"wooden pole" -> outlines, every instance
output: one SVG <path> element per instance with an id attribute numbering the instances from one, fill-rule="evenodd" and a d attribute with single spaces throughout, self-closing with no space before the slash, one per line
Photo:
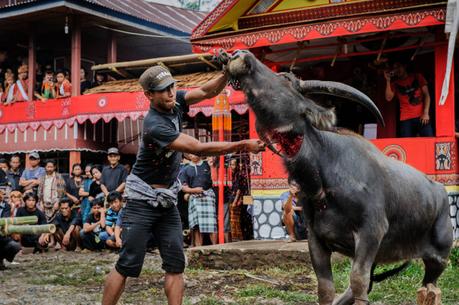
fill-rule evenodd
<path id="1" fill-rule="evenodd" d="M 107 63 L 115 63 L 117 60 L 117 42 L 116 37 L 114 32 L 110 32 L 109 34 L 109 38 L 107 52 Z"/>
<path id="2" fill-rule="evenodd" d="M 28 50 L 28 100 L 31 101 L 33 100 L 34 94 L 36 75 L 36 62 L 35 43 L 34 34 L 32 28 L 29 35 Z"/>
<path id="3" fill-rule="evenodd" d="M 70 151 L 69 154 L 69 171 L 71 174 L 71 170 L 74 164 L 78 163 L 81 164 L 81 152 L 79 151 Z M 73 123 L 76 124 L 76 123 L 77 122 Z"/>
<path id="4" fill-rule="evenodd" d="M 223 245 L 224 241 L 224 184 L 225 168 L 224 159 L 225 161 L 224 155 L 221 154 L 219 164 L 219 172 L 218 176 L 219 180 L 219 185 L 218 208 L 218 243 Z M 219 122 L 219 140 L 220 142 L 224 141 L 224 127 L 223 116 Z"/>
<path id="5" fill-rule="evenodd" d="M 71 39 L 71 74 L 72 92 L 72 96 L 76 96 L 80 95 L 80 86 L 81 80 L 80 82 L 81 60 L 81 31 L 80 18 L 77 16 L 73 16 L 72 20 Z"/>

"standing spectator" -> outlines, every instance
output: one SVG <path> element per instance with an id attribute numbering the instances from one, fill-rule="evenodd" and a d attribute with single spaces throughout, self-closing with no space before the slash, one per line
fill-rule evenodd
<path id="1" fill-rule="evenodd" d="M 11 189 L 12 181 L 10 181 L 10 177 L 8 175 L 9 168 L 8 163 L 6 159 L 0 158 L 0 171 L 1 169 L 0 178 L 0 186 L 6 187 L 8 194 Z"/>
<path id="2" fill-rule="evenodd" d="M 105 83 L 106 82 L 106 78 L 105 75 L 99 72 L 96 72 L 95 76 L 95 80 L 93 84 L 92 83 L 92 87 L 96 87 L 101 85 Z"/>
<path id="3" fill-rule="evenodd" d="M 29 192 L 24 195 L 23 200 L 25 203 L 25 207 L 20 208 L 17 213 L 17 217 L 28 216 L 37 216 L 38 220 L 37 224 L 41 225 L 47 223 L 45 214 L 37 208 L 38 197 L 35 193 Z M 27 247 L 34 247 L 34 252 L 40 252 L 43 250 L 43 246 L 46 245 L 46 233 L 40 235 L 32 234 L 23 234 L 20 238 L 22 246 Z"/>
<path id="4" fill-rule="evenodd" d="M 39 179 L 40 181 L 38 189 L 38 196 L 41 209 L 43 210 L 46 216 L 47 222 L 50 223 L 54 220 L 56 213 L 59 208 L 59 201 L 65 194 L 65 182 L 63 178 L 60 174 L 56 172 L 56 161 L 51 159 L 45 160 L 45 166 L 46 174 Z"/>
<path id="5" fill-rule="evenodd" d="M 390 71 L 385 71 L 384 75 L 386 79 L 386 87 L 385 96 L 387 101 L 392 101 L 395 95 L 400 103 L 400 137 L 414 137 L 419 134 L 422 137 L 433 137 L 433 131 L 430 122 L 429 109 L 430 111 L 430 95 L 425 78 L 420 74 L 407 73 L 407 65 L 400 62 L 395 62 L 393 66 L 393 71 L 397 79 L 393 82 Z"/>
<path id="6" fill-rule="evenodd" d="M 86 74 L 87 74 L 85 69 L 83 68 L 81 68 L 80 71 L 80 94 L 82 94 L 87 90 L 91 88 L 91 83 L 90 81 L 86 79 Z"/>
<path id="7" fill-rule="evenodd" d="M 45 74 L 41 87 L 41 94 L 42 98 L 46 100 L 49 99 L 53 99 L 55 96 L 55 90 L 56 92 L 54 80 L 54 75 L 53 71 L 46 71 Z"/>
<path id="8" fill-rule="evenodd" d="M 14 74 L 10 74 L 6 76 L 5 77 L 5 89 L 1 97 L 1 101 L 4 105 L 8 105 L 14 102 L 15 98 L 15 91 L 16 86 L 15 81 Z"/>
<path id="9" fill-rule="evenodd" d="M 81 228 L 78 225 L 78 214 L 76 210 L 72 208 L 72 199 L 65 197 L 59 201 L 59 212 L 53 222 L 56 226 L 56 231 L 54 234 L 54 238 L 56 242 L 60 244 L 62 248 L 68 251 L 74 251 L 79 243 L 80 231 Z"/>
<path id="10" fill-rule="evenodd" d="M 189 200 L 189 214 L 188 219 L 190 228 L 193 232 L 193 246 L 201 246 L 203 242 L 203 233 L 210 233 L 210 237 L 212 244 L 216 244 L 217 240 L 217 225 L 215 201 L 215 195 L 212 188 L 211 172 L 208 164 L 202 161 L 200 157 L 192 154 L 187 154 L 191 162 L 183 170 L 180 177 L 183 186 L 182 191 L 190 195 Z"/>
<path id="11" fill-rule="evenodd" d="M 21 166 L 20 157 L 17 155 L 13 155 L 10 160 L 10 168 L 7 174 L 11 183 L 12 183 L 11 188 L 14 191 L 21 191 L 22 189 L 21 185 L 20 184 L 20 180 L 23 171 L 20 166 Z"/>
<path id="12" fill-rule="evenodd" d="M 14 97 L 13 102 L 25 101 L 29 101 L 28 94 L 28 67 L 27 65 L 23 65 L 18 68 L 18 79 L 14 88 Z"/>
<path id="13" fill-rule="evenodd" d="M 93 181 L 90 186 L 89 194 L 88 198 L 90 202 L 93 200 L 101 194 L 103 194 L 101 187 L 101 185 L 102 169 L 100 165 L 94 165 L 91 170 L 91 172 L 93 176 Z"/>
<path id="14" fill-rule="evenodd" d="M 40 157 L 37 152 L 33 152 L 29 154 L 29 162 L 31 167 L 24 170 L 21 176 L 19 184 L 23 189 L 24 192 L 28 192 L 32 191 L 36 192 L 38 189 L 39 179 L 46 174 L 45 169 L 40 166 Z"/>
<path id="15" fill-rule="evenodd" d="M 5 194 L 6 196 L 5 190 L 4 188 L 0 188 L 0 218 L 12 217 L 11 216 L 11 206 L 5 199 Z"/>
<path id="16" fill-rule="evenodd" d="M 71 201 L 72 199 L 72 205 L 75 209 L 75 207 L 79 207 L 80 203 L 80 190 L 83 184 L 82 172 L 82 168 L 80 163 L 75 163 L 72 167 L 71 177 L 67 180 L 66 185 L 66 195 Z"/>
<path id="17" fill-rule="evenodd" d="M 104 197 L 98 197 L 91 202 L 91 212 L 88 218 L 84 224 L 83 229 L 80 234 L 82 240 L 82 244 L 83 248 L 90 250 L 100 250 L 104 248 L 105 243 L 101 241 L 100 236 L 101 232 L 103 232 L 105 228 L 105 208 L 103 208 L 104 202 Z"/>
<path id="18" fill-rule="evenodd" d="M 55 86 L 55 95 L 53 95 L 57 98 L 63 98 L 70 97 L 72 93 L 72 86 L 70 82 L 66 79 L 65 75 L 66 75 L 64 71 L 63 70 L 59 70 L 56 74 L 56 78 L 57 82 Z"/>
<path id="19" fill-rule="evenodd" d="M 90 193 L 90 187 L 93 181 L 91 173 L 91 165 L 86 165 L 85 170 L 85 174 L 84 179 L 79 191 L 79 195 L 81 199 L 80 212 L 82 220 L 83 221 L 85 221 L 90 212 L 90 202 L 89 197 Z"/>
<path id="20" fill-rule="evenodd" d="M 101 184 L 101 188 L 106 197 L 111 191 L 116 191 L 122 193 L 125 187 L 125 182 L 128 175 L 125 168 L 119 163 L 120 157 L 118 148 L 113 147 L 108 149 L 108 156 L 109 166 L 104 167 L 102 173 Z"/>
<path id="21" fill-rule="evenodd" d="M 111 191 L 107 197 L 107 201 L 111 207 L 106 211 L 105 222 L 105 231 L 100 233 L 100 238 L 106 245 L 109 239 L 113 240 L 115 232 L 115 226 L 119 216 L 119 213 L 122 207 L 122 197 L 120 193 L 116 191 Z"/>

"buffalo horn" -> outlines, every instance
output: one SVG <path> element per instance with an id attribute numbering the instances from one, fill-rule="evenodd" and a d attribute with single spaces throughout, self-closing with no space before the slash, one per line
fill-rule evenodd
<path id="1" fill-rule="evenodd" d="M 370 111 L 378 120 L 384 127 L 385 125 L 384 120 L 379 110 L 372 100 L 366 95 L 362 92 L 348 85 L 342 83 L 330 81 L 307 80 L 299 82 L 300 90 L 303 94 L 311 95 L 309 94 L 321 94 L 330 95 L 338 97 L 347 99 L 357 103 L 361 105 Z"/>

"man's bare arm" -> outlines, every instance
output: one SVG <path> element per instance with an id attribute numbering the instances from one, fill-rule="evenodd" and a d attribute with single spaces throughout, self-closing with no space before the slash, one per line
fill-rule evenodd
<path id="1" fill-rule="evenodd" d="M 227 75 L 222 73 L 221 75 L 216 78 L 209 81 L 201 87 L 188 91 L 185 95 L 185 102 L 189 105 L 202 101 L 202 100 L 211 98 L 217 96 L 225 87 L 227 83 L 228 79 Z"/>
<path id="2" fill-rule="evenodd" d="M 255 153 L 265 150 L 265 145 L 262 141 L 258 140 L 245 140 L 234 142 L 213 142 L 201 143 L 196 139 L 183 133 L 180 133 L 179 137 L 170 144 L 169 147 L 172 150 L 199 155 L 219 155 L 231 153 L 241 151 L 245 151 Z"/>

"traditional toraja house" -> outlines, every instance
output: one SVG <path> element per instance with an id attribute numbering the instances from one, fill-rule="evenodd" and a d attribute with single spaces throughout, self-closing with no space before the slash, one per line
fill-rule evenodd
<path id="1" fill-rule="evenodd" d="M 288 0 L 223 0 L 193 31 L 191 39 L 194 53 L 211 52 L 221 47 L 231 52 L 237 49 L 248 49 L 274 71 L 291 71 L 304 79 L 322 79 L 339 81 L 350 84 L 366 93 L 379 105 L 386 122 L 385 127 L 379 125 L 358 107 L 336 103 L 339 125 L 347 127 L 367 137 L 388 156 L 408 163 L 427 174 L 430 178 L 445 184 L 450 196 L 452 221 L 456 229 L 455 236 L 459 239 L 459 194 L 457 142 L 455 136 L 455 99 L 454 76 L 459 71 L 456 59 L 451 74 L 445 74 L 448 58 L 452 59 L 458 15 L 455 9 L 455 1 L 417 0 L 378 1 L 356 0 L 320 0 L 310 1 Z M 427 80 L 431 98 L 431 119 L 436 137 L 397 138 L 398 116 L 398 105 L 394 102 L 386 102 L 384 98 L 385 82 L 383 75 L 389 59 L 403 61 L 414 67 L 414 71 L 423 74 Z M 252 194 L 255 198 L 254 207 L 255 238 L 280 238 L 285 234 L 280 224 L 281 205 L 278 199 L 280 194 L 287 188 L 286 177 L 280 158 L 268 151 L 252 158 Z M 254 126 L 254 116 L 249 114 L 249 137 L 257 137 Z M 444 100 L 440 102 L 444 75 L 450 79 Z M 452 33 L 445 36 L 445 22 L 447 31 Z"/>
<path id="2" fill-rule="evenodd" d="M 23 1 L 0 0 L 0 49 L 7 52 L 9 59 L 6 63 L 0 63 L 3 68 L 11 68 L 16 72 L 17 67 L 23 63 L 28 64 L 28 87 L 29 102 L 18 102 L 8 106 L 0 106 L 0 154 L 24 153 L 37 150 L 59 159 L 59 170 L 65 173 L 72 164 L 81 160 L 88 162 L 102 158 L 97 154 L 121 141 L 121 146 L 131 142 L 130 135 L 135 134 L 140 122 L 136 120 L 148 109 L 148 103 L 140 93 L 125 93 L 80 95 L 80 67 L 84 67 L 89 74 L 92 66 L 96 64 L 184 54 L 189 54 L 191 50 L 189 36 L 194 26 L 205 16 L 201 13 L 140 0 L 124 1 L 98 1 L 94 0 L 50 1 L 33 0 Z M 70 77 L 72 84 L 72 97 L 45 101 L 32 101 L 38 68 L 37 63 L 43 65 L 51 65 L 54 70 L 65 68 L 70 69 Z M 135 77 L 121 68 L 111 68 L 111 75 L 114 79 Z M 86 78 L 92 80 L 94 74 L 90 73 Z"/>

